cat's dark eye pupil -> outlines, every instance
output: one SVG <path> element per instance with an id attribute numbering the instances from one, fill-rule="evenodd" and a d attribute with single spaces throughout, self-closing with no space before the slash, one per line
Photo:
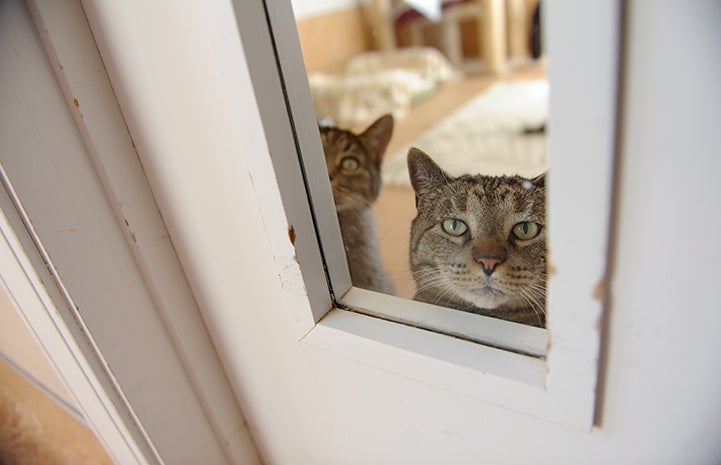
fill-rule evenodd
<path id="1" fill-rule="evenodd" d="M 441 225 L 445 232 L 454 236 L 460 236 L 466 232 L 468 228 L 466 224 L 462 221 L 457 219 L 448 219 L 443 221 Z"/>
<path id="2" fill-rule="evenodd" d="M 359 168 L 359 163 L 357 159 L 354 157 L 346 157 L 341 160 L 341 166 L 343 170 L 348 171 L 354 171 Z"/>
<path id="3" fill-rule="evenodd" d="M 523 222 L 515 225 L 513 229 L 513 234 L 517 239 L 524 240 L 529 240 L 535 237 L 540 233 L 541 227 L 539 224 L 532 222 Z"/>

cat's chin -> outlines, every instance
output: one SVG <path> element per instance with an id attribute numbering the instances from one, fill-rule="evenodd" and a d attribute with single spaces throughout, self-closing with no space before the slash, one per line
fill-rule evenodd
<path id="1" fill-rule="evenodd" d="M 494 309 L 499 307 L 508 303 L 509 298 L 506 293 L 494 287 L 488 286 L 481 286 L 469 290 L 463 297 L 470 303 L 479 308 L 488 309 Z"/>

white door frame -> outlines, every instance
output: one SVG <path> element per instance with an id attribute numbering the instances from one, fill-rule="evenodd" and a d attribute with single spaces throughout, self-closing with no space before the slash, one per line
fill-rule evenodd
<path id="1" fill-rule="evenodd" d="M 541 418 L 588 430 L 593 425 L 608 251 L 615 153 L 622 19 L 620 2 L 601 2 L 577 4 L 544 3 L 544 16 L 551 88 L 549 118 L 550 145 L 549 230 L 550 263 L 548 332 L 489 318 L 464 315 L 351 287 L 342 247 L 337 245 L 338 230 L 332 210 L 332 201 L 292 11 L 286 2 L 266 2 L 263 8 L 255 2 L 236 2 L 236 15 L 251 78 L 269 146 L 282 205 L 259 199 L 261 214 L 282 228 L 292 226 L 298 237 L 314 236 L 316 229 L 323 245 L 294 243 L 301 265 L 300 269 L 309 295 L 326 284 L 309 278 L 319 270 L 303 259 L 309 247 L 324 257 L 337 306 L 328 313 L 328 306 L 296 306 L 291 308 L 302 342 L 440 387 Z M 296 172 L 303 172 L 312 202 L 309 208 L 290 186 L 301 178 Z M 316 212 L 313 230 L 295 222 L 295 212 L 309 210 Z M 278 256 L 287 253 L 287 238 L 269 238 Z M 447 330 L 454 335 L 463 334 L 463 338 L 443 336 L 415 327 Z M 254 179 L 268 177 L 268 172 L 252 172 Z M 479 327 L 470 338 L 467 329 L 474 324 Z M 581 241 L 577 222 L 583 221 L 584 231 Z M 265 13 L 269 27 L 256 19 Z M 287 223 L 277 216 L 285 209 Z M 484 339 L 488 346 L 468 341 Z M 301 159 L 301 168 L 296 167 L 296 156 Z"/>
<path id="2" fill-rule="evenodd" d="M 226 368 L 239 365 L 238 346 L 229 330 L 239 317 L 235 305 L 249 297 L 230 292 L 241 275 L 251 282 L 258 278 L 245 274 L 244 255 L 270 252 L 278 278 L 283 311 L 295 325 L 295 340 L 437 386 L 538 417 L 589 430 L 593 423 L 606 270 L 617 108 L 621 13 L 619 2 L 547 4 L 549 64 L 551 84 L 550 123 L 550 225 L 551 275 L 546 359 L 479 344 L 344 310 L 345 304 L 372 312 L 419 306 L 350 288 L 335 217 L 292 12 L 289 3 L 259 1 L 234 3 L 239 37 L 210 38 L 213 26 L 231 35 L 227 12 L 194 12 L 212 19 L 214 26 L 198 23 L 190 35 L 184 21 L 194 13 L 157 7 L 152 16 L 142 7 L 98 1 L 88 10 L 98 43 L 146 173 L 192 288 L 204 298 L 200 306 Z M 244 222 L 261 223 L 265 250 L 245 250 L 243 242 L 253 237 Z M 519 344 L 537 331 L 497 321 Z M 161 17 L 175 17 L 162 38 L 141 35 L 151 33 Z M 181 48 L 185 54 L 165 58 L 167 49 Z M 235 199 L 246 199 L 253 207 L 241 217 L 244 206 Z M 576 228 L 581 218 L 585 227 L 582 241 Z M 335 295 L 327 293 L 326 269 Z M 259 324 L 263 318 L 247 316 L 249 324 Z M 143 69 L 143 77 L 132 74 L 131 69 Z M 202 196 L 188 190 L 189 181 Z"/>
<path id="3" fill-rule="evenodd" d="M 125 246 L 152 298 L 158 340 L 173 350 L 182 369 L 172 382 L 188 387 L 186 397 L 208 421 L 197 422 L 207 437 L 219 439 L 212 448 L 229 463 L 258 459 L 236 400 L 243 404 L 242 358 L 234 348 L 232 328 L 244 317 L 252 325 L 260 320 L 237 311 L 246 302 L 261 302 L 255 295 L 237 299 L 238 281 L 252 284 L 271 267 L 278 275 L 277 291 L 283 302 L 282 314 L 293 322 L 300 344 L 323 348 L 406 376 L 532 415 L 585 429 L 592 426 L 600 340 L 600 322 L 606 262 L 615 138 L 620 12 L 619 3 L 548 5 L 551 90 L 551 260 L 558 272 L 551 277 L 550 345 L 546 361 L 337 309 L 331 310 L 334 296 L 329 295 L 322 258 L 341 270 L 333 275 L 335 289 L 346 289 L 342 260 L 338 260 L 339 236 L 331 215 L 311 217 L 310 211 L 324 211 L 330 205 L 317 169 L 307 169 L 319 147 L 308 91 L 289 4 L 281 2 L 236 2 L 234 10 L 225 4 L 179 7 L 110 1 L 56 2 L 39 0 L 30 4 L 52 67 L 93 166 Z M 147 441 L 145 459 L 175 463 L 171 457 L 198 444 L 178 444 L 172 429 L 160 430 L 173 422 L 173 411 L 157 412 L 155 424 L 147 412 L 135 411 L 131 405 L 161 399 L 164 393 L 133 392 L 132 385 L 114 372 L 114 381 L 128 399 L 114 408 L 134 413 Z M 138 349 L 130 338 L 123 344 L 86 323 L 87 331 L 107 360 Z M 9 171 L 10 181 L 18 187 L 19 198 L 38 181 Z M 591 233 L 580 243 L 572 226 L 582 216 Z M 360 297 L 357 306 L 367 307 L 372 296 L 353 289 Z M 79 255 L 73 260 L 81 267 L 92 266 L 92 258 Z M 303 173 L 311 186 L 312 205 L 305 193 Z M 52 257 L 54 247 L 43 240 L 44 230 L 37 235 Z M 106 362 L 91 370 L 111 374 Z M 236 243 L 242 234 L 254 247 Z M 90 284 L 75 280 L 75 292 Z M 585 147 L 584 158 L 578 157 L 578 146 Z M 583 28 L 583 35 L 574 35 L 572 28 Z M 231 205 L 243 198 L 236 213 Z M 64 315 L 64 322 L 80 316 Z M 318 229 L 323 247 L 316 240 Z"/>
<path id="4" fill-rule="evenodd" d="M 1 122 L 4 191 L 1 197 L 4 257 L 2 273 L 4 284 L 80 406 L 82 415 L 117 463 L 260 463 L 257 451 L 181 268 L 128 133 L 82 5 L 77 1 L 37 1 L 3 3 L 3 50 L 2 93 L 6 103 Z"/>

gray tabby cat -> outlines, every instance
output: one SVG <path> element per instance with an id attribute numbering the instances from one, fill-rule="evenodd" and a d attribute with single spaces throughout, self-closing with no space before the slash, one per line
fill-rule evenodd
<path id="1" fill-rule="evenodd" d="M 502 177 L 475 175 L 450 176 L 420 149 L 411 148 L 408 154 L 409 173 L 416 196 L 417 216 L 412 222 L 410 244 L 410 263 L 417 289 L 413 299 L 470 312 L 540 327 L 545 327 L 546 263 L 545 207 L 545 174 L 530 180 L 518 176 Z"/>
<path id="2" fill-rule="evenodd" d="M 354 286 L 391 294 L 394 294 L 392 283 L 385 273 L 380 260 L 375 221 L 371 207 L 378 197 L 381 185 L 380 168 L 385 150 L 391 138 L 394 122 L 391 115 L 384 115 L 377 120 L 362 133 L 358 134 L 335 127 L 321 127 L 320 132 L 339 222 L 351 277 Z"/>

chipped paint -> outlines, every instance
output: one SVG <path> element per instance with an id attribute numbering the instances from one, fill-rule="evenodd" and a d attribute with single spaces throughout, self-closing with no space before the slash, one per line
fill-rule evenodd
<path id="1" fill-rule="evenodd" d="M 549 277 L 557 274 L 558 272 L 556 267 L 549 261 L 548 263 L 547 261 L 547 276 Z"/>
<path id="2" fill-rule="evenodd" d="M 79 108 L 79 102 L 77 98 L 74 98 L 73 100 L 73 104 L 74 106 Z"/>
<path id="3" fill-rule="evenodd" d="M 550 353 L 552 346 L 552 340 L 551 333 L 550 329 L 546 328 L 547 333 L 546 350 L 546 354 Z"/>
<path id="4" fill-rule="evenodd" d="M 466 439 L 460 434 L 454 431 L 444 430 L 443 432 L 444 436 L 455 439 L 464 440 Z"/>
<path id="5" fill-rule="evenodd" d="M 129 229 L 128 228 L 128 232 L 133 242 L 137 243 L 137 241 L 135 233 Z M 123 218 L 124 223 L 126 227 L 129 227 L 129 221 L 126 219 L 128 218 Z"/>
<path id="6" fill-rule="evenodd" d="M 595 286 L 592 293 L 592 297 L 599 302 L 603 304 L 604 302 L 605 279 L 604 275 L 598 282 Z"/>
<path id="7" fill-rule="evenodd" d="M 288 234 L 291 244 L 293 245 L 295 244 L 296 236 L 295 230 L 293 226 L 291 224 L 288 229 Z"/>
<path id="8" fill-rule="evenodd" d="M 296 295 L 308 296 L 302 276 L 299 263 L 296 255 L 295 254 L 291 257 L 277 257 L 276 260 L 280 271 L 279 276 L 282 289 Z"/>

